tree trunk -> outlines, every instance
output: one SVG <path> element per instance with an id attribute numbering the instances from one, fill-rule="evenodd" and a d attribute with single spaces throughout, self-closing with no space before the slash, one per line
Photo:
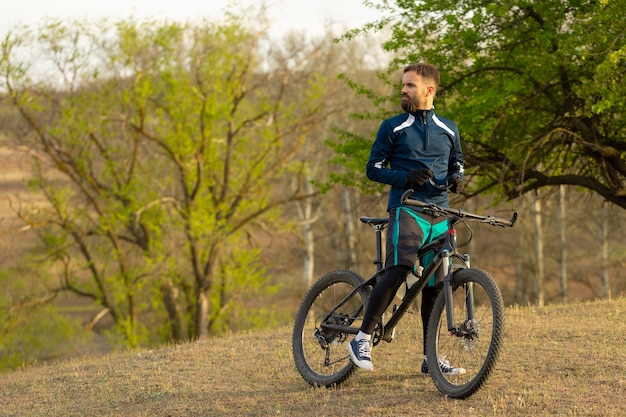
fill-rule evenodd
<path id="1" fill-rule="evenodd" d="M 534 286 L 533 286 L 535 301 L 538 306 L 543 306 L 545 302 L 544 297 L 544 290 L 543 286 L 544 280 L 543 236 L 542 221 L 542 202 L 538 195 L 535 195 L 533 215 L 534 225 L 535 230 L 534 237 L 535 261 L 535 273 Z"/>
<path id="2" fill-rule="evenodd" d="M 314 235 L 313 231 L 312 224 L 308 222 L 302 225 L 302 230 L 305 248 L 303 263 L 302 277 L 305 284 L 306 288 L 308 288 L 312 285 L 314 277 L 315 258 L 315 250 Z"/>
<path id="3" fill-rule="evenodd" d="M 524 257 L 525 251 L 519 250 L 515 252 L 515 301 L 521 305 L 524 305 L 528 303 L 527 281 L 525 271 L 524 273 L 525 259 Z M 521 224 L 517 231 L 518 242 L 517 246 L 520 248 L 524 248 L 525 238 L 526 234 L 524 224 Z M 522 196 L 518 199 L 520 200 L 521 212 L 527 212 L 527 200 L 525 196 Z"/>
<path id="4" fill-rule="evenodd" d="M 161 285 L 161 292 L 164 305 L 168 315 L 168 320 L 170 331 L 170 338 L 176 341 L 185 339 L 187 335 L 184 334 L 184 327 L 182 323 L 177 301 L 177 296 L 178 290 L 169 280 Z"/>
<path id="5" fill-rule="evenodd" d="M 221 251 L 218 243 L 214 243 L 206 260 L 202 269 L 198 267 L 195 269 L 197 293 L 195 316 L 195 330 L 196 332 L 195 339 L 201 339 L 209 336 L 210 326 L 210 310 L 211 308 L 210 297 L 214 282 L 220 271 L 220 255 Z M 223 306 L 219 305 L 214 307 L 219 309 Z"/>
<path id="6" fill-rule="evenodd" d="M 208 336 L 208 328 L 209 306 L 208 290 L 198 289 L 198 296 L 196 304 L 196 320 L 195 318 L 196 326 L 196 339 L 200 339 L 204 338 Z"/>
<path id="7" fill-rule="evenodd" d="M 568 286 L 566 250 L 565 246 L 566 240 L 566 209 L 565 186 L 561 185 L 558 190 L 559 202 L 557 218 L 557 222 L 559 234 L 558 243 L 558 250 L 557 257 L 559 281 L 560 297 L 563 303 L 567 303 L 567 286 Z"/>
<path id="8" fill-rule="evenodd" d="M 346 186 L 342 190 L 343 204 L 345 223 L 345 229 L 347 245 L 347 257 L 349 261 L 348 268 L 353 269 L 356 267 L 358 261 L 357 257 L 356 242 L 356 236 L 354 230 L 355 229 L 354 222 L 354 214 L 352 209 L 351 192 Z"/>
<path id="9" fill-rule="evenodd" d="M 601 255 L 601 296 L 603 299 L 608 298 L 610 294 L 609 285 L 609 273 L 608 268 L 609 264 L 608 233 L 608 217 L 609 219 L 608 210 L 604 203 L 600 211 L 601 222 L 600 233 Z"/>
<path id="10" fill-rule="evenodd" d="M 313 229 L 313 225 L 317 220 L 317 215 L 313 213 L 313 198 L 308 198 L 297 204 L 299 220 L 302 226 L 302 230 L 304 249 L 303 260 L 302 279 L 306 289 L 313 285 L 315 265 L 315 237 Z M 313 187 L 310 182 L 309 178 L 304 178 L 304 188 L 306 194 L 313 194 Z"/>

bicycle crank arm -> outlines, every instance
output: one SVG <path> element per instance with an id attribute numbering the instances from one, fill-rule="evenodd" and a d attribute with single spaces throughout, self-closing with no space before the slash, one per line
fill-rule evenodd
<path id="1" fill-rule="evenodd" d="M 355 335 L 359 332 L 359 328 L 348 327 L 344 325 L 338 324 L 326 323 L 321 326 L 325 329 L 328 329 Z"/>

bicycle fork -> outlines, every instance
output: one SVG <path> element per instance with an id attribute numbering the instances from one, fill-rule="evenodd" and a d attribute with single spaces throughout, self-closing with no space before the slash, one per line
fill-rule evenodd
<path id="1" fill-rule="evenodd" d="M 450 250 L 444 249 L 441 253 L 442 262 L 441 266 L 444 278 L 443 281 L 443 288 L 445 300 L 446 315 L 448 326 L 448 330 L 451 334 L 460 335 L 461 330 L 455 324 L 454 309 L 452 289 L 452 285 L 453 269 L 451 268 L 450 257 Z M 467 315 L 467 323 L 470 323 L 474 321 L 474 300 L 473 287 L 472 283 L 467 283 L 465 286 L 465 300 Z M 464 264 L 469 268 L 470 260 L 468 254 L 464 254 L 463 257 Z"/>

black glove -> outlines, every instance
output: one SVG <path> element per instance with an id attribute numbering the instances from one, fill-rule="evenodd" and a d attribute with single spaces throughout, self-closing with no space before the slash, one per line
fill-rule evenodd
<path id="1" fill-rule="evenodd" d="M 464 187 L 463 183 L 463 179 L 459 176 L 456 176 L 452 178 L 452 184 L 450 188 L 450 190 L 454 193 L 461 193 Z"/>
<path id="2" fill-rule="evenodd" d="M 418 168 L 420 169 L 413 170 L 408 173 L 405 181 L 407 185 L 412 186 L 414 185 L 423 186 L 425 182 L 434 176 L 434 173 L 430 169 L 426 168 Z"/>

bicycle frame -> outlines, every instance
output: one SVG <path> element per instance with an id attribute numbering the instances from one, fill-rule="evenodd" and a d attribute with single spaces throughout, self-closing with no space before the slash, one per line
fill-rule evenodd
<path id="1" fill-rule="evenodd" d="M 453 311 L 450 305 L 452 291 L 451 287 L 453 271 L 450 267 L 450 258 L 455 257 L 462 261 L 464 265 L 458 267 L 464 268 L 469 267 L 469 254 L 460 255 L 457 250 L 456 239 L 454 224 L 459 220 L 451 217 L 448 221 L 448 231 L 430 243 L 421 247 L 418 251 L 418 258 L 422 259 L 426 253 L 434 251 L 435 255 L 432 261 L 425 266 L 417 282 L 409 288 L 400 304 L 395 308 L 387 322 L 381 322 L 381 334 L 375 337 L 373 342 L 375 346 L 381 339 L 388 342 L 392 342 L 394 329 L 407 311 L 420 292 L 427 284 L 430 276 L 434 274 L 438 268 L 443 267 L 443 289 L 446 295 L 446 307 L 449 326 L 448 330 L 455 333 Z M 384 271 L 382 267 L 382 231 L 387 223 L 387 218 L 360 218 L 365 223 L 372 225 L 376 230 L 377 256 L 373 263 L 377 265 L 376 273 L 349 293 L 337 305 L 324 319 L 323 327 L 351 334 L 358 334 L 358 328 L 329 322 L 328 319 L 333 315 L 334 311 L 342 306 L 365 286 L 374 286 L 377 280 Z M 472 301 L 468 296 L 468 302 Z"/>

